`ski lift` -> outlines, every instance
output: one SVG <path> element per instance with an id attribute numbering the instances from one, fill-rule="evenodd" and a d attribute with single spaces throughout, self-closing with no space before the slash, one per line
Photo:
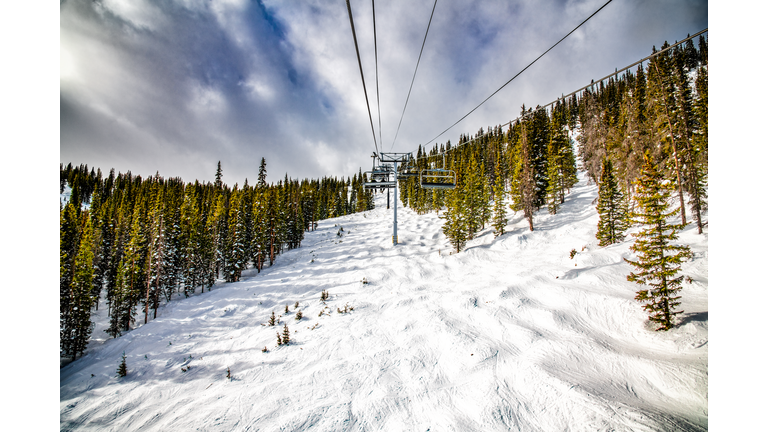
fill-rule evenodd
<path id="1" fill-rule="evenodd" d="M 404 165 L 402 170 L 398 174 L 397 179 L 406 179 L 412 177 L 418 177 L 419 173 L 417 168 L 413 166 L 413 158 L 411 157 L 408 163 L 408 165 Z"/>
<path id="2" fill-rule="evenodd" d="M 423 169 L 420 173 L 420 187 L 427 189 L 454 189 L 456 186 L 456 174 L 453 170 L 445 169 L 445 154 L 443 154 L 443 168 Z"/>
<path id="3" fill-rule="evenodd" d="M 395 187 L 395 182 L 389 178 L 393 171 L 391 165 L 385 164 L 374 168 L 372 171 L 366 171 L 366 174 L 370 174 L 371 181 L 364 183 L 364 189 L 387 189 Z"/>

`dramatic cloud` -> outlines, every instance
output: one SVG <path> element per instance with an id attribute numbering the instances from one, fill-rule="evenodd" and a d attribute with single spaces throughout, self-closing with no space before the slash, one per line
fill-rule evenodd
<path id="1" fill-rule="evenodd" d="M 217 162 L 221 160 L 227 184 L 254 180 L 261 157 L 267 158 L 269 181 L 275 182 L 287 174 L 293 178 L 352 175 L 361 167 L 367 170 L 374 145 L 345 2 L 318 0 L 211 1 L 65 0 L 60 9 L 60 161 L 149 175 L 180 176 L 186 180 L 212 180 Z M 439 1 L 397 140 L 393 142 L 434 1 L 422 0 L 406 2 L 380 2 L 376 8 L 381 129 L 379 133 L 371 2 L 351 1 L 373 119 L 380 151 L 413 151 L 460 118 L 602 5 L 605 0 L 477 1 Z M 507 122 L 518 115 L 521 106 L 541 105 L 650 54 L 652 46 L 679 40 L 708 26 L 708 2 L 649 0 L 645 1 L 615 1 L 461 123 L 434 141 L 457 141 L 459 135 Z"/>

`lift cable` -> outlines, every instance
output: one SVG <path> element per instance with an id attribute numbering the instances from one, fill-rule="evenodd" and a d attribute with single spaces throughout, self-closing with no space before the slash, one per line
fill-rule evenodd
<path id="1" fill-rule="evenodd" d="M 376 153 L 378 154 L 378 150 L 374 127 L 373 125 L 372 118 L 369 101 L 365 84 L 363 71 L 361 62 L 356 34 L 353 19 L 350 2 L 349 0 L 346 0 L 347 7 L 350 20 L 351 28 L 357 56 L 364 91 L 365 95 L 366 103 L 368 111 L 370 123 L 373 136 Z"/>
<path id="2" fill-rule="evenodd" d="M 374 0 L 372 0 L 373 29 L 374 42 L 375 60 L 375 75 L 376 81 L 377 101 L 378 119 L 379 135 L 379 139 L 383 144 L 382 135 L 381 119 L 380 102 L 379 89 L 378 66 L 377 41 L 376 32 L 376 28 L 375 9 Z"/>
<path id="3" fill-rule="evenodd" d="M 503 124 L 499 125 L 500 127 L 511 126 L 516 122 L 522 120 L 526 117 L 556 104 L 561 101 L 564 101 L 570 97 L 595 86 L 609 78 L 618 76 L 618 74 L 628 70 L 637 65 L 645 62 L 677 47 L 684 43 L 708 32 L 708 27 L 666 48 L 656 52 L 621 69 L 617 69 L 612 73 L 590 83 L 564 96 L 561 96 L 555 100 L 547 104 L 538 106 L 528 112 L 522 114 L 513 120 Z M 463 142 L 450 148 L 452 150 L 473 142 L 484 137 L 493 132 L 489 131 L 481 135 Z M 422 158 L 427 158 L 430 156 L 423 156 Z M 447 151 L 442 152 L 447 154 Z"/>
<path id="4" fill-rule="evenodd" d="M 398 126 L 390 151 L 393 147 L 395 143 L 402 121 L 407 106 L 418 68 L 425 44 L 429 30 L 436 6 L 438 0 L 435 0 L 426 31 L 419 56 L 417 62 L 416 66 L 405 103 Z"/>
<path id="5" fill-rule="evenodd" d="M 613 0 L 609 0 L 567 34 L 519 72 L 503 85 L 470 111 L 442 132 L 433 138 L 425 142 L 425 144 L 434 141 L 467 117 L 511 82 L 555 47 L 573 33 L 610 3 Z"/>

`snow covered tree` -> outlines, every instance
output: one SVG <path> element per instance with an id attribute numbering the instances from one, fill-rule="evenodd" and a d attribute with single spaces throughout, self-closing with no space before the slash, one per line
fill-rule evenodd
<path id="1" fill-rule="evenodd" d="M 626 280 L 650 287 L 638 291 L 635 299 L 644 304 L 643 308 L 649 313 L 649 320 L 659 325 L 658 330 L 668 330 L 672 327 L 675 316 L 684 312 L 676 310 L 680 303 L 680 296 L 676 295 L 681 288 L 682 276 L 676 276 L 680 269 L 680 263 L 692 256 L 688 246 L 670 244 L 678 239 L 677 234 L 685 225 L 679 224 L 670 224 L 666 220 L 678 213 L 679 209 L 669 210 L 669 200 L 674 190 L 674 185 L 663 180 L 652 160 L 650 154 L 646 154 L 642 174 L 636 181 L 636 194 L 637 210 L 633 214 L 635 221 L 643 226 L 642 231 L 632 235 L 637 239 L 630 249 L 638 255 L 637 261 L 625 260 L 636 268 L 636 272 L 631 272 Z"/>
<path id="2" fill-rule="evenodd" d="M 605 157 L 603 163 L 598 197 L 597 210 L 599 215 L 598 228 L 596 235 L 600 246 L 605 246 L 621 242 L 624 238 L 624 232 L 628 228 L 627 217 L 627 208 L 625 199 L 621 191 L 618 186 L 616 178 L 614 175 L 611 161 Z"/>
<path id="3" fill-rule="evenodd" d="M 71 355 L 73 349 L 71 335 L 71 329 L 75 326 L 72 314 L 72 285 L 75 269 L 74 261 L 77 254 L 79 239 L 77 210 L 74 204 L 70 200 L 60 214 L 60 352 L 65 355 Z"/>
<path id="4" fill-rule="evenodd" d="M 70 355 L 75 359 L 84 352 L 92 331 L 92 324 L 90 318 L 93 301 L 92 295 L 93 273 L 93 231 L 91 221 L 87 214 L 81 214 L 82 224 L 80 244 L 74 262 L 74 275 L 71 286 L 70 303 L 70 319 L 67 326 L 62 331 L 62 338 L 68 337 L 67 350 L 62 354 Z"/>
<path id="5" fill-rule="evenodd" d="M 164 203 L 164 189 L 157 180 L 152 186 L 153 190 L 152 205 L 150 211 L 149 232 L 147 262 L 146 267 L 147 272 L 145 296 L 144 301 L 144 322 L 147 323 L 150 308 L 154 309 L 154 317 L 156 318 L 160 300 L 161 285 L 164 267 L 166 266 L 165 244 Z"/>

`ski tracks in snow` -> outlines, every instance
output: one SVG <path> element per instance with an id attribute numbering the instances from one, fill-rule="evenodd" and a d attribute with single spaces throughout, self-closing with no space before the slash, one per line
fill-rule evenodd
<path id="1" fill-rule="evenodd" d="M 273 267 L 258 272 L 246 270 L 243 280 L 166 306 L 157 319 L 117 339 L 108 340 L 61 370 L 60 399 L 61 430 L 205 430 L 209 431 L 304 430 L 430 430 L 434 431 L 541 430 L 692 430 L 707 430 L 707 238 L 685 231 L 681 237 L 693 247 L 696 258 L 682 268 L 693 277 L 682 293 L 686 312 L 680 325 L 664 335 L 653 331 L 635 297 L 636 287 L 626 281 L 629 242 L 604 248 L 596 247 L 595 186 L 586 185 L 582 178 L 556 216 L 537 212 L 532 233 L 519 215 L 511 217 L 505 235 L 495 239 L 489 227 L 477 234 L 460 254 L 452 254 L 435 213 L 419 216 L 407 208 L 398 208 L 399 245 L 392 247 L 392 210 L 385 209 L 385 196 L 377 194 L 377 209 L 320 222 L 317 231 L 308 232 L 301 248 L 282 253 Z M 123 349 L 128 357 L 129 376 L 119 380 L 113 375 Z M 276 334 L 287 322 L 293 339 L 289 346 L 275 346 Z M 281 318 L 278 327 L 264 326 L 273 310 Z M 294 304 L 298 301 L 305 318 L 296 322 Z M 325 304 L 319 300 L 323 289 L 331 294 Z M 228 366 L 234 378 L 225 379 Z"/>

